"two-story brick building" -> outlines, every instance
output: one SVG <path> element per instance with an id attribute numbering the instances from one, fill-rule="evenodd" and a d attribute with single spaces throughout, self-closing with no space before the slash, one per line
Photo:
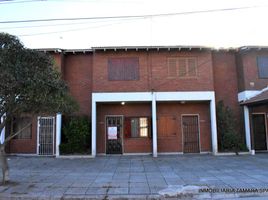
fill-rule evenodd
<path id="1" fill-rule="evenodd" d="M 225 104 L 233 109 L 237 118 L 245 122 L 245 136 L 247 146 L 253 154 L 255 150 L 267 150 L 267 133 L 266 129 L 267 121 L 266 117 L 267 107 L 268 62 L 268 53 L 266 48 L 252 47 L 245 47 L 236 49 L 216 50 L 208 47 L 190 46 L 175 46 L 143 47 L 99 47 L 83 50 L 67 50 L 47 49 L 55 58 L 56 65 L 69 86 L 71 93 L 81 106 L 78 114 L 88 115 L 91 120 L 92 130 L 92 156 L 99 154 L 151 154 L 155 155 L 159 154 L 206 153 L 211 152 L 216 154 L 218 150 L 217 128 L 216 121 L 216 102 L 223 100 Z M 32 126 L 17 138 L 11 141 L 9 148 L 10 153 L 22 153 L 59 155 L 59 148 L 61 132 L 61 114 L 49 117 L 36 117 L 32 119 L 25 117 L 14 128 L 18 128 L 29 121 L 33 120 Z"/>

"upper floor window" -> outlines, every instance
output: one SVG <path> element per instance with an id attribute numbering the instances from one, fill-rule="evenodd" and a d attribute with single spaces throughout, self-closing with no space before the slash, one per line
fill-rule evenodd
<path id="1" fill-rule="evenodd" d="M 259 78 L 268 78 L 268 57 L 260 56 L 261 57 L 257 57 L 257 64 L 258 68 Z"/>
<path id="2" fill-rule="evenodd" d="M 173 58 L 168 58 L 168 76 L 171 77 L 196 77 L 197 75 L 197 59 L 194 57 L 171 57 Z"/>
<path id="3" fill-rule="evenodd" d="M 110 81 L 114 81 L 133 80 L 139 80 L 139 59 L 137 58 L 131 57 L 133 58 L 112 58 L 108 59 L 108 78 Z"/>

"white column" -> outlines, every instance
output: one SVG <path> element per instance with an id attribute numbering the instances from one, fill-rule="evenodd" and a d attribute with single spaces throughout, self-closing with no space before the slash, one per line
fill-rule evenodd
<path id="1" fill-rule="evenodd" d="M 244 118 L 245 128 L 246 144 L 249 151 L 250 152 L 253 154 L 255 153 L 254 149 L 253 151 L 251 147 L 251 142 L 250 127 L 249 112 L 249 110 L 247 106 L 244 106 Z"/>
<path id="2" fill-rule="evenodd" d="M 152 124 L 153 140 L 153 157 L 157 157 L 157 124 L 156 109 L 156 96 L 155 92 L 152 92 Z"/>
<path id="3" fill-rule="evenodd" d="M 57 113 L 56 118 L 56 156 L 57 158 L 60 154 L 59 146 L 61 143 L 61 137 L 62 121 L 62 115 L 61 113 Z"/>
<path id="4" fill-rule="evenodd" d="M 210 112 L 211 122 L 212 144 L 212 150 L 214 155 L 217 154 L 218 150 L 217 135 L 217 125 L 216 116 L 216 112 L 215 97 L 213 97 L 210 102 Z"/>
<path id="5" fill-rule="evenodd" d="M 92 131 L 91 135 L 92 143 L 92 150 L 91 148 L 92 156 L 95 157 L 96 155 L 96 122 L 97 124 L 96 119 L 96 103 L 92 97 L 92 116 L 91 114 L 92 122 L 91 121 Z"/>
<path id="6" fill-rule="evenodd" d="M 0 143 L 3 144 L 5 140 L 5 127 L 4 127 L 1 132 L 0 139 Z M 1 119 L 1 123 L 4 121 L 3 116 Z"/>

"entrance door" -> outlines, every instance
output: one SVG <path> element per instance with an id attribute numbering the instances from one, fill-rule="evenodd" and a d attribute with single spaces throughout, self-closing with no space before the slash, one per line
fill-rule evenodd
<path id="1" fill-rule="evenodd" d="M 123 117 L 121 116 L 109 116 L 107 117 L 106 118 L 106 153 L 109 154 L 122 154 L 122 138 L 123 132 L 122 134 L 123 122 Z"/>
<path id="2" fill-rule="evenodd" d="M 54 153 L 54 140 L 55 122 L 55 118 L 53 117 L 40 117 L 38 121 L 38 154 L 41 155 L 53 155 Z"/>
<path id="3" fill-rule="evenodd" d="M 199 141 L 199 129 L 198 116 L 196 115 L 188 115 L 186 116 L 182 116 L 183 135 L 183 139 L 184 149 L 183 148 L 184 153 L 198 153 L 200 152 Z"/>
<path id="4" fill-rule="evenodd" d="M 267 150 L 266 133 L 266 128 L 265 123 L 266 123 L 265 119 L 265 115 L 263 114 L 253 114 L 252 116 L 252 120 L 254 140 L 254 146 L 255 150 Z"/>

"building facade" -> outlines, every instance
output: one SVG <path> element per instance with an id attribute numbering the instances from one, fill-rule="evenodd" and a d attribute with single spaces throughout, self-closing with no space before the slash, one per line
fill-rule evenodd
<path id="1" fill-rule="evenodd" d="M 266 90 L 268 82 L 268 52 L 266 48 L 254 47 L 247 47 L 225 50 L 217 50 L 205 47 L 189 46 L 175 46 L 165 47 L 100 47 L 84 50 L 57 50 L 47 49 L 46 51 L 54 56 L 56 65 L 70 89 L 72 96 L 76 99 L 80 106 L 79 114 L 88 116 L 91 121 L 92 130 L 91 137 L 91 155 L 104 154 L 151 154 L 155 157 L 159 154 L 208 153 L 217 154 L 219 139 L 217 135 L 216 112 L 216 103 L 221 100 L 232 109 L 239 122 L 237 126 L 244 136 L 248 148 L 252 154 L 257 150 L 267 150 L 267 102 L 268 96 Z M 32 126 L 18 137 L 10 142 L 8 149 L 9 153 L 21 153 L 45 155 L 59 155 L 59 145 L 61 141 L 61 114 L 59 113 L 54 116 L 35 116 L 33 119 L 26 116 L 19 120 L 20 123 L 7 127 L 17 129 L 28 121 L 32 120 Z"/>

